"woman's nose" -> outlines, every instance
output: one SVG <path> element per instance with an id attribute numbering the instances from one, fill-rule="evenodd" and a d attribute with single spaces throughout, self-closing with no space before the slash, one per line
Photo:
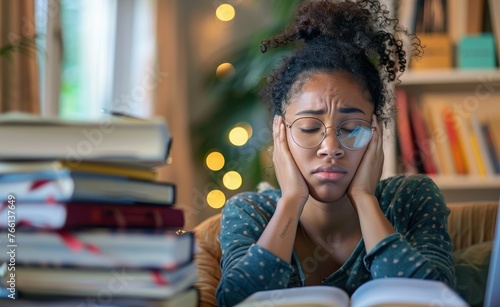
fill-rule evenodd
<path id="1" fill-rule="evenodd" d="M 340 143 L 337 137 L 336 132 L 336 128 L 331 126 L 326 128 L 324 138 L 318 151 L 318 156 L 322 156 L 326 155 L 330 157 L 340 158 L 344 155 L 345 151 L 343 147 Z M 329 128 L 331 128 L 330 130 L 329 132 Z"/>

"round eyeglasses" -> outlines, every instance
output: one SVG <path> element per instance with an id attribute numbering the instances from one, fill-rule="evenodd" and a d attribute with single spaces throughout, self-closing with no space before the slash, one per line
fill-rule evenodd
<path id="1" fill-rule="evenodd" d="M 327 127 L 320 119 L 310 117 L 302 117 L 297 119 L 290 124 L 284 124 L 290 129 L 292 138 L 297 145 L 303 148 L 310 149 L 316 147 L 326 138 L 328 128 L 335 128 L 332 126 Z M 335 129 L 335 135 L 342 146 L 347 149 L 352 150 L 357 150 L 366 146 L 370 141 L 375 129 L 368 121 L 357 119 L 349 119 L 340 123 Z"/>

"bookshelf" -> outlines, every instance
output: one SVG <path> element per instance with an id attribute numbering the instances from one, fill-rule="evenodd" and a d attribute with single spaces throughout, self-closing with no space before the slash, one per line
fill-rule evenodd
<path id="1" fill-rule="evenodd" d="M 422 97 L 426 95 L 441 95 L 453 97 L 464 97 L 460 100 L 458 99 L 448 103 L 453 104 L 464 104 L 468 98 L 479 98 L 488 96 L 488 103 L 500 96 L 493 96 L 500 94 L 500 69 L 467 70 L 452 68 L 450 69 L 408 70 L 401 78 L 401 83 L 396 87 L 407 92 L 409 104 L 421 104 Z M 479 200 L 497 200 L 500 196 L 500 174 L 496 174 L 484 176 L 480 176 L 472 174 L 456 174 L 450 175 L 434 174 L 430 176 L 440 188 L 447 202 Z M 396 173 L 401 172 L 394 165 Z M 400 159 L 398 151 L 395 159 Z M 480 104 L 484 102 L 480 99 L 477 99 Z M 482 91 L 488 88 L 488 92 Z"/>
<path id="2" fill-rule="evenodd" d="M 400 87 L 429 87 L 437 85 L 449 85 L 453 87 L 460 85 L 464 85 L 475 86 L 480 83 L 486 81 L 496 83 L 497 86 L 500 85 L 500 69 L 466 70 L 454 68 L 452 69 L 439 69 L 433 70 L 411 71 L 405 72 L 402 77 Z"/>

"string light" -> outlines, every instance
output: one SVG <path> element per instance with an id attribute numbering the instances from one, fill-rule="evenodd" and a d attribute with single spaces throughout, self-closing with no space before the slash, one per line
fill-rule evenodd
<path id="1" fill-rule="evenodd" d="M 234 66 L 230 63 L 223 63 L 219 65 L 216 70 L 216 75 L 218 79 L 223 80 L 228 78 L 234 75 L 235 74 L 235 70 Z"/>
<path id="2" fill-rule="evenodd" d="M 235 190 L 241 187 L 242 183 L 242 178 L 240 174 L 238 172 L 234 171 L 228 171 L 223 177 L 223 183 L 226 188 L 230 190 Z"/>
<path id="3" fill-rule="evenodd" d="M 228 21 L 232 20 L 235 16 L 235 10 L 233 6 L 229 4 L 220 4 L 216 10 L 216 15 L 219 20 L 224 21 Z"/>
<path id="4" fill-rule="evenodd" d="M 225 163 L 225 159 L 223 155 L 219 152 L 215 151 L 209 154 L 206 158 L 206 164 L 209 169 L 213 171 L 217 171 L 221 169 L 222 169 Z"/>
<path id="5" fill-rule="evenodd" d="M 239 126 L 232 128 L 229 134 L 229 139 L 232 144 L 236 146 L 241 146 L 247 143 L 249 137 L 248 133 L 246 129 L 240 126 Z"/>
<path id="6" fill-rule="evenodd" d="M 223 207 L 225 203 L 226 199 L 225 195 L 222 191 L 218 190 L 211 190 L 207 195 L 207 202 L 210 207 L 217 209 Z"/>

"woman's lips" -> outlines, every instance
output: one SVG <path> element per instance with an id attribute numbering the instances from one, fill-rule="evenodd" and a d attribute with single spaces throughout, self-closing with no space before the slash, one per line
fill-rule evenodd
<path id="1" fill-rule="evenodd" d="M 317 177 L 322 180 L 333 181 L 337 181 L 341 180 L 346 174 L 348 172 L 344 169 L 337 166 L 329 165 L 325 165 L 327 166 L 321 166 L 314 170 L 313 175 Z"/>

